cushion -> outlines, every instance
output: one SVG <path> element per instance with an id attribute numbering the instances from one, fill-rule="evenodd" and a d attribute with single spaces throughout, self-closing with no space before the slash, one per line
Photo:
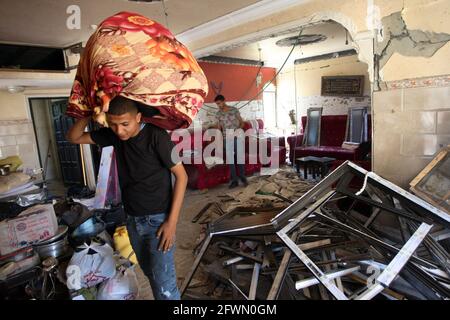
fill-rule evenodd
<path id="1" fill-rule="evenodd" d="M 343 142 L 342 147 L 342 148 L 350 150 L 354 150 L 358 148 L 360 144 L 359 143 L 347 142 Z"/>
<path id="2" fill-rule="evenodd" d="M 356 150 L 350 150 L 339 147 L 321 146 L 315 147 L 312 146 L 308 147 L 299 147 L 295 148 L 295 158 L 308 156 L 325 157 L 330 157 L 335 158 L 341 160 L 353 160 L 356 155 Z"/>

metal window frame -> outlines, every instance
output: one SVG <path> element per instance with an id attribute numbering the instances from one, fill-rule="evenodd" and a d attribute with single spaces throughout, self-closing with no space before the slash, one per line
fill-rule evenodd
<path id="1" fill-rule="evenodd" d="M 213 238 L 217 236 L 262 235 L 271 235 L 276 234 L 289 249 L 293 253 L 299 258 L 325 287 L 338 299 L 347 299 L 344 293 L 337 288 L 333 281 L 329 280 L 326 276 L 295 243 L 289 236 L 300 223 L 314 213 L 319 216 L 317 209 L 324 203 L 336 195 L 341 187 L 347 185 L 354 176 L 367 179 L 367 184 L 373 184 L 378 188 L 386 190 L 395 195 L 400 201 L 417 210 L 432 220 L 449 227 L 450 223 L 450 216 L 441 210 L 373 173 L 369 174 L 366 170 L 349 161 L 346 161 L 300 198 L 268 221 L 267 217 L 261 224 L 251 224 L 251 219 L 245 219 L 244 223 L 231 224 L 231 228 L 225 228 L 224 221 L 233 215 L 226 214 L 211 224 L 203 244 L 190 270 L 185 278 L 180 291 L 182 296 L 187 288 Z M 286 274 L 291 256 L 285 251 L 283 270 L 280 268 L 267 299 L 276 299 L 278 295 L 282 282 Z M 401 250 L 377 239 L 377 244 L 398 255 Z M 431 266 L 428 262 L 412 255 L 412 260 L 422 265 Z M 333 185 L 337 183 L 337 190 L 333 190 Z M 361 233 L 367 239 L 371 236 Z"/>
<path id="2" fill-rule="evenodd" d="M 409 239 L 405 245 L 401 248 L 385 270 L 376 278 L 377 284 L 369 288 L 354 299 L 358 300 L 368 300 L 374 297 L 382 291 L 392 282 L 410 259 L 414 258 L 413 254 L 434 226 L 423 222 Z M 292 225 L 289 225 L 277 232 L 278 236 L 292 252 L 310 271 L 317 280 L 338 300 L 349 300 L 343 291 L 338 288 L 333 282 L 334 274 L 324 273 L 298 246 L 289 236 L 287 233 L 297 226 L 300 222 L 305 220 L 310 214 L 319 214 L 315 209 L 305 211 L 305 215 L 302 215 L 302 219 L 298 219 L 292 222 Z M 321 198 L 319 204 L 324 203 Z M 313 207 L 318 207 L 316 203 Z"/>

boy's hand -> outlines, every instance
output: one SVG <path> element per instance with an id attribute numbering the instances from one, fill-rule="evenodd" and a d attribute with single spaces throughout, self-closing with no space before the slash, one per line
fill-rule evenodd
<path id="1" fill-rule="evenodd" d="M 172 247 L 175 241 L 176 227 L 176 223 L 174 223 L 169 220 L 166 220 L 160 227 L 157 232 L 157 238 L 160 239 L 158 250 L 161 251 L 162 249 L 165 253 L 166 252 Z"/>

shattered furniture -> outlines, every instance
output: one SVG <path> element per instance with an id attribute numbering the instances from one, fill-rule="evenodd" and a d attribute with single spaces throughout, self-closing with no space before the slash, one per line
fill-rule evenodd
<path id="1" fill-rule="evenodd" d="M 335 158 L 339 160 L 346 160 L 355 161 L 362 160 L 370 150 L 371 131 L 370 126 L 370 115 L 367 116 L 368 126 L 368 141 L 355 148 L 348 148 L 342 147 L 346 137 L 347 125 L 347 115 L 330 115 L 326 116 L 321 116 L 320 129 L 320 144 L 317 146 L 304 144 L 304 133 L 288 137 L 287 140 L 290 148 L 289 155 L 292 164 L 296 158 L 309 156 L 324 157 L 328 157 Z M 302 128 L 306 127 L 307 116 L 301 118 Z"/>
<path id="2" fill-rule="evenodd" d="M 437 155 L 419 174 L 410 184 L 411 188 L 410 189 L 412 193 L 433 204 L 433 205 L 450 214 L 450 145 L 441 150 Z"/>
<path id="3" fill-rule="evenodd" d="M 396 300 L 413 299 L 443 300 L 450 298 L 450 257 L 449 252 L 450 216 L 444 212 L 386 180 L 347 161 L 298 199 L 279 212 L 229 212 L 208 225 L 207 233 L 191 269 L 186 276 L 180 292 L 187 297 L 196 297 L 195 288 L 189 286 L 199 266 L 221 284 L 223 293 L 232 292 L 234 298 L 253 299 L 292 299 L 296 300 L 315 299 L 357 300 L 382 299 Z M 356 178 L 360 180 L 360 190 L 351 188 L 348 183 Z M 208 258 L 209 264 L 201 264 Z M 214 251 L 216 256 L 208 257 Z"/>

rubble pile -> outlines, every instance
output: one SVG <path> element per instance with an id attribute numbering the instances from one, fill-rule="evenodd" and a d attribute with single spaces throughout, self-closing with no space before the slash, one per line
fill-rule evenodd
<path id="1" fill-rule="evenodd" d="M 392 300 L 415 299 L 444 300 L 450 298 L 450 215 L 371 172 L 365 170 L 350 162 L 346 162 L 295 201 L 295 195 L 306 191 L 307 187 L 296 181 L 285 184 L 285 180 L 275 176 L 262 179 L 244 190 L 232 193 L 236 203 L 223 210 L 221 203 L 210 204 L 204 212 L 213 212 L 205 222 L 205 233 L 195 251 L 196 259 L 190 271 L 184 279 L 181 291 L 185 299 L 238 299 L 349 300 L 387 299 Z M 263 197 L 270 197 L 271 205 L 266 208 L 260 204 L 265 200 L 258 198 L 261 191 L 268 192 Z M 260 201 L 258 207 L 253 207 L 254 201 Z M 283 200 L 273 194 L 287 198 Z M 197 272 L 199 265 L 202 272 Z"/>

